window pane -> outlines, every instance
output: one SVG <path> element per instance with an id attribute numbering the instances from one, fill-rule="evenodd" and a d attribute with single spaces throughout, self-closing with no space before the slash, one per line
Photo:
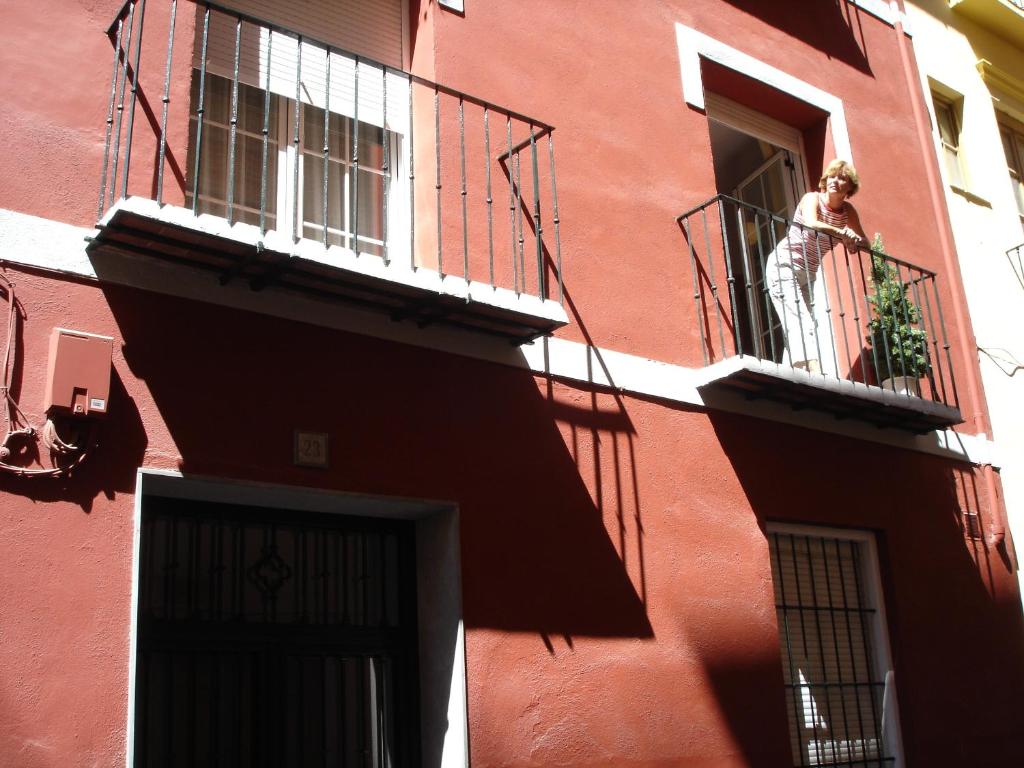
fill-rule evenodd
<path id="1" fill-rule="evenodd" d="M 381 255 L 383 250 L 380 244 L 383 239 L 383 197 L 384 179 L 380 174 L 360 169 L 358 176 L 358 189 L 354 184 L 352 192 L 354 199 L 357 194 L 357 222 L 353 222 L 353 228 L 357 227 L 360 251 Z"/>
<path id="2" fill-rule="evenodd" d="M 1014 152 L 1012 153 L 1013 161 L 1011 172 L 1011 181 L 1013 186 L 1019 213 L 1024 216 L 1024 136 L 1015 133 L 1011 133 Z"/>
<path id="3" fill-rule="evenodd" d="M 361 167 L 381 170 L 383 166 L 383 130 L 377 126 L 361 123 L 359 127 L 359 161 Z"/>
<path id="4" fill-rule="evenodd" d="M 264 143 L 262 131 L 265 107 L 269 106 L 268 123 L 270 130 L 266 143 L 266 183 L 265 216 L 268 230 L 276 227 L 278 156 L 277 138 L 279 98 L 272 95 L 267 106 L 264 102 L 264 92 L 239 82 L 238 89 L 238 125 L 235 132 L 232 220 L 258 225 L 264 174 Z M 231 104 L 233 90 L 231 81 L 208 73 L 204 101 L 204 114 L 199 175 L 199 212 L 227 217 L 228 179 L 231 162 L 230 126 Z M 196 75 L 193 79 L 186 202 L 190 206 L 198 136 L 199 83 Z"/>
<path id="5" fill-rule="evenodd" d="M 240 134 L 236 140 L 236 160 L 235 205 L 254 209 L 256 217 L 249 222 L 258 224 L 258 213 L 261 204 L 263 169 L 263 139 Z M 266 187 L 265 210 L 271 214 L 276 214 L 277 182 L 277 142 L 268 142 L 266 178 Z"/>
<path id="6" fill-rule="evenodd" d="M 323 241 L 323 156 L 310 153 L 303 155 L 303 237 L 319 241 Z M 340 161 L 330 160 L 328 164 L 327 214 L 328 228 L 328 244 L 341 245 L 348 245 L 345 215 L 347 208 L 347 192 L 343 183 L 346 167 Z"/>
<path id="7" fill-rule="evenodd" d="M 269 97 L 269 104 L 266 105 L 266 92 L 240 83 L 239 90 L 239 128 L 247 132 L 262 135 L 265 116 L 265 109 L 269 108 L 269 114 L 267 120 L 271 140 L 276 138 L 278 114 L 279 97 L 272 94 Z"/>
<path id="8" fill-rule="evenodd" d="M 933 93 L 932 97 L 935 111 L 938 133 L 943 147 L 944 162 L 946 167 L 949 184 L 963 188 L 964 182 L 961 161 L 959 154 L 959 143 L 960 137 L 957 119 L 954 107 L 950 103 Z"/>
<path id="9" fill-rule="evenodd" d="M 227 125 L 230 119 L 230 81 L 213 75 L 207 74 L 203 105 L 204 111 L 204 121 Z M 193 114 L 199 106 L 198 72 L 193 79 Z"/>
<path id="10" fill-rule="evenodd" d="M 957 148 L 959 144 L 959 132 L 957 129 L 955 117 L 952 108 L 949 104 L 938 100 L 934 100 L 935 110 L 939 133 L 941 140 L 945 143 Z"/>
<path id="11" fill-rule="evenodd" d="M 302 131 L 303 151 L 322 157 L 324 129 L 324 110 L 304 104 L 302 114 Z M 351 160 L 351 151 L 349 147 L 350 120 L 346 117 L 335 113 L 329 113 L 329 155 L 331 159 L 346 161 Z"/>
<path id="12" fill-rule="evenodd" d="M 947 145 L 943 145 L 945 163 L 949 178 L 949 183 L 955 186 L 963 187 L 963 178 L 958 153 L 956 149 L 952 148 Z"/>

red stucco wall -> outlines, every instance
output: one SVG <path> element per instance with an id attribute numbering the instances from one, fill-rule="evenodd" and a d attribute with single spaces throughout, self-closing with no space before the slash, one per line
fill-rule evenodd
<path id="1" fill-rule="evenodd" d="M 777 765 L 788 755 L 770 571 L 762 525 L 772 519 L 872 529 L 879 531 L 907 754 L 932 766 L 967 748 L 981 766 L 1014 744 L 1013 682 L 1022 680 L 1016 585 L 999 554 L 963 537 L 957 513 L 963 506 L 988 516 L 974 473 L 952 462 L 743 417 L 707 414 L 545 382 L 501 367 L 115 286 L 102 289 L 14 270 L 26 313 L 22 402 L 37 404 L 48 328 L 67 324 L 115 336 L 115 374 L 111 410 L 97 455 L 70 480 L 52 483 L 3 477 L 4 616 L 3 670 L 6 713 L 0 749 L 14 765 L 44 766 L 92 755 L 99 764 L 113 764 L 123 752 L 125 724 L 133 491 L 136 467 L 180 468 L 188 473 L 390 495 L 455 500 L 460 505 L 471 737 L 474 765 Z M 332 436 L 332 471 L 325 473 L 291 467 L 291 430 L 311 423 Z"/>
<path id="2" fill-rule="evenodd" d="M 1022 749 L 1015 697 L 1024 682 L 1020 601 L 1009 555 L 963 535 L 961 512 L 996 513 L 979 471 L 953 461 L 793 427 L 551 381 L 513 369 L 256 314 L 9 266 L 26 314 L 16 392 L 30 415 L 39 419 L 48 334 L 57 325 L 113 336 L 115 377 L 99 452 L 70 480 L 48 481 L 0 477 L 0 765 L 117 765 L 125 758 L 133 495 L 139 466 L 228 478 L 456 502 L 460 509 L 471 750 L 473 766 L 777 766 L 790 760 L 765 522 L 812 523 L 877 531 L 908 765 L 1010 765 Z M 700 363 L 675 215 L 714 193 L 706 117 L 683 103 L 673 23 L 692 25 L 844 99 L 854 152 L 865 184 L 857 203 L 869 232 L 881 230 L 891 251 L 941 272 L 938 237 L 927 215 L 925 176 L 893 30 L 864 13 L 826 3 L 794 21 L 745 2 L 651 2 L 640 13 L 617 2 L 470 4 L 464 17 L 413 2 L 409 17 L 430 22 L 415 31 L 414 67 L 431 68 L 436 79 L 555 124 L 570 338 L 685 365 Z M 0 123 L 0 207 L 80 225 L 94 220 L 112 51 L 103 33 L 118 3 L 59 0 L 43 18 L 34 3 L 6 8 L 0 42 L 6 120 Z M 292 429 L 311 425 L 331 435 L 332 469 L 326 473 L 292 467 Z M 173 151 L 184 157 L 180 124 Z"/>

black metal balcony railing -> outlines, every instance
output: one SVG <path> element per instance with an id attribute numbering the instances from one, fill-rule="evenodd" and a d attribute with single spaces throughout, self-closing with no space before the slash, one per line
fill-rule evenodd
<path id="1" fill-rule="evenodd" d="M 160 10 L 142 0 L 128 0 L 108 31 L 114 50 L 98 211 L 100 219 L 120 200 L 134 196 L 204 214 L 257 229 L 261 247 L 273 241 L 306 247 L 313 241 L 325 250 L 315 260 L 328 265 L 339 255 L 378 259 L 382 266 L 411 273 L 423 270 L 545 301 L 562 302 L 562 278 L 552 125 L 272 23 L 211 3 L 165 0 Z M 146 121 L 135 117 L 140 106 Z"/>
<path id="2" fill-rule="evenodd" d="M 926 400 L 958 410 L 959 404 L 935 273 L 878 251 L 847 248 L 842 241 L 829 239 L 829 247 L 821 249 L 819 269 L 813 277 L 787 267 L 787 234 L 793 225 L 792 221 L 721 194 L 678 217 L 692 272 L 693 300 L 705 367 L 733 356 L 747 356 L 806 371 L 809 376 L 899 391 L 909 403 Z M 786 273 L 802 273 L 795 279 L 785 279 Z M 891 383 L 898 376 L 910 381 Z"/>

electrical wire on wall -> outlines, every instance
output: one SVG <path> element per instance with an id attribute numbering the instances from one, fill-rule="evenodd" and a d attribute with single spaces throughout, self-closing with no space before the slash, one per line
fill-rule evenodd
<path id="1" fill-rule="evenodd" d="M 1011 378 L 1019 371 L 1024 371 L 1024 363 L 1021 363 L 1012 353 L 1005 349 L 1001 348 L 990 348 L 978 347 L 978 351 L 986 355 L 996 366 L 1002 373 Z"/>
<path id="2" fill-rule="evenodd" d="M 94 445 L 93 427 L 90 421 L 86 429 L 77 428 L 69 429 L 70 425 L 62 424 L 60 429 L 75 432 L 74 437 L 66 439 L 60 436 L 54 417 L 49 417 L 41 428 L 34 425 L 21 408 L 11 391 L 13 377 L 18 365 L 17 346 L 19 315 L 14 283 L 0 272 L 0 293 L 5 294 L 9 307 L 7 333 L 3 351 L 2 383 L 0 383 L 0 411 L 3 421 L 3 437 L 0 443 L 0 471 L 24 477 L 59 477 L 67 475 L 84 461 Z M 39 443 L 48 450 L 52 467 L 30 467 L 11 462 L 30 461 L 37 458 Z"/>

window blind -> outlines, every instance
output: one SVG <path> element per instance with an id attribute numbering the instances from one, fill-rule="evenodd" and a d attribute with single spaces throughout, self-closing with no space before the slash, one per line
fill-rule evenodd
<path id="1" fill-rule="evenodd" d="M 261 0 L 235 0 L 231 5 L 241 13 L 262 19 L 297 33 L 293 35 L 273 30 L 268 26 L 260 26 L 219 11 L 211 11 L 206 43 L 206 71 L 232 80 L 237 56 L 239 81 L 295 101 L 297 95 L 305 103 L 351 117 L 363 122 L 404 134 L 408 124 L 408 83 L 402 74 L 345 53 L 329 51 L 318 43 L 298 39 L 306 33 L 326 43 L 398 68 L 401 64 L 401 3 L 387 0 L 375 3 L 337 2 L 306 0 L 285 5 Z M 204 8 L 198 5 L 193 68 L 202 68 Z"/>

